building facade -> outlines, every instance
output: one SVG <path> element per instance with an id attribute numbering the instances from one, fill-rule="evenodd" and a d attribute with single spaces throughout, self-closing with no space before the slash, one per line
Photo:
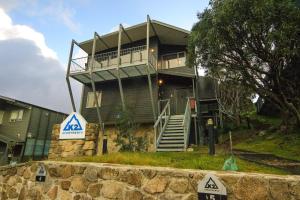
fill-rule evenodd
<path id="1" fill-rule="evenodd" d="M 41 159 L 47 157 L 51 138 L 52 126 L 57 123 L 61 123 L 66 116 L 66 114 L 41 107 L 6 97 L 0 96 L 0 164 L 5 164 L 12 160 L 18 162 L 31 159 Z"/>
<path id="2" fill-rule="evenodd" d="M 197 112 L 196 89 L 198 82 L 194 67 L 187 66 L 186 62 L 189 31 L 148 18 L 146 22 L 125 29 L 120 25 L 119 30 L 102 36 L 95 33 L 93 39 L 78 43 L 72 40 L 67 76 L 74 112 L 76 110 L 68 77 L 75 79 L 83 84 L 83 89 L 80 112 L 88 122 L 101 124 L 105 126 L 113 125 L 120 114 L 120 110 L 130 110 L 136 122 L 143 124 L 150 124 L 154 129 L 155 134 L 154 141 L 156 151 L 181 151 L 186 149 L 190 143 L 198 144 Z M 75 48 L 85 52 L 86 56 L 76 57 Z"/>

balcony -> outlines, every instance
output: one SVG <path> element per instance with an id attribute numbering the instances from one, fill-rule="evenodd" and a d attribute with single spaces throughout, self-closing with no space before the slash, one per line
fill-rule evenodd
<path id="1" fill-rule="evenodd" d="M 96 54 L 94 57 L 94 63 L 91 56 L 76 58 L 71 60 L 70 76 L 83 83 L 89 83 L 90 79 L 89 74 L 90 68 L 92 68 L 94 80 L 97 82 L 117 79 L 118 73 L 118 51 L 105 52 L 107 53 Z M 137 76 L 147 75 L 148 71 L 147 70 L 147 54 L 146 45 L 138 46 L 120 50 L 120 61 L 119 68 L 120 78 L 136 77 Z M 150 74 L 155 73 L 156 69 L 155 70 L 157 61 L 153 54 L 149 54 L 149 58 Z"/>
<path id="2" fill-rule="evenodd" d="M 157 67 L 159 69 L 167 69 L 181 67 L 186 66 L 186 52 L 182 51 L 182 52 L 171 53 L 162 55 Z"/>

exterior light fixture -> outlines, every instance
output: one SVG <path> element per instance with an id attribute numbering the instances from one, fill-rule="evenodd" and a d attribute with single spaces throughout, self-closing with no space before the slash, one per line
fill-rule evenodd
<path id="1" fill-rule="evenodd" d="M 159 79 L 158 82 L 159 86 L 160 86 L 165 82 L 161 79 Z"/>
<path id="2" fill-rule="evenodd" d="M 152 48 L 150 51 L 153 53 L 155 50 Z"/>

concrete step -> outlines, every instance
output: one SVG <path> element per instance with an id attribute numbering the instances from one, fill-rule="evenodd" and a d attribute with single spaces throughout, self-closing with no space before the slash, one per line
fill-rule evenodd
<path id="1" fill-rule="evenodd" d="M 163 133 L 163 136 L 183 136 L 183 133 L 179 132 L 178 133 L 174 133 L 170 132 L 171 133 Z"/>
<path id="2" fill-rule="evenodd" d="M 171 127 L 167 126 L 166 129 L 171 130 L 183 130 L 183 127 L 181 126 Z"/>
<path id="3" fill-rule="evenodd" d="M 165 140 L 172 140 L 176 139 L 179 140 L 184 139 L 184 136 L 174 136 L 166 137 L 164 136 L 160 139 Z"/>
<path id="4" fill-rule="evenodd" d="M 159 144 L 158 147 L 159 148 L 163 147 L 164 148 L 183 148 L 184 146 L 184 144 Z"/>
<path id="5" fill-rule="evenodd" d="M 182 139 L 180 140 L 162 140 L 161 139 L 160 144 L 167 144 L 165 143 L 172 144 L 184 144 L 184 140 Z"/>
<path id="6" fill-rule="evenodd" d="M 182 148 L 175 148 L 177 149 L 173 148 L 172 149 L 166 148 L 157 148 L 157 150 L 155 151 L 160 152 L 177 152 L 184 151 L 184 149 Z"/>

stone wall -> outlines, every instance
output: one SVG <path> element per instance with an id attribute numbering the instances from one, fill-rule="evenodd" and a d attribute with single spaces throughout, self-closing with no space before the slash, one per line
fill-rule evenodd
<path id="1" fill-rule="evenodd" d="M 140 200 L 152 200 L 156 199 L 169 200 L 190 200 L 197 199 L 197 183 L 208 173 L 213 173 L 221 180 L 227 189 L 228 196 L 228 200 L 295 200 L 300 199 L 300 176 L 287 176 L 269 175 L 249 173 L 242 173 L 222 172 L 195 170 L 185 170 L 168 168 L 118 165 L 87 163 L 72 163 L 47 161 L 29 163 L 13 167 L 4 167 L 0 168 L 0 200 L 17 199 L 21 200 L 28 199 L 74 200 L 111 199 Z M 38 165 L 42 163 L 46 166 L 47 174 L 45 182 L 36 182 L 35 178 Z"/>
<path id="2" fill-rule="evenodd" d="M 67 140 L 59 140 L 60 126 L 60 124 L 57 124 L 53 126 L 53 127 L 50 146 L 48 157 L 50 159 L 62 158 L 67 157 L 78 156 L 82 156 L 86 155 L 89 156 L 93 155 L 96 151 L 96 135 L 97 135 L 99 131 L 99 127 L 97 124 L 87 123 L 86 128 L 86 134 L 85 132 L 86 137 L 85 139 Z"/>
<path id="3" fill-rule="evenodd" d="M 141 137 L 145 139 L 147 143 L 147 146 L 146 151 L 151 152 L 152 152 L 155 150 L 154 141 L 154 130 L 153 125 L 141 124 L 133 134 L 136 137 Z M 107 143 L 108 153 L 117 152 L 118 152 L 120 148 L 121 147 L 117 145 L 115 141 L 117 137 L 117 129 L 112 125 L 105 127 L 105 133 L 107 141 Z M 103 147 L 102 146 L 102 138 L 103 140 L 102 134 L 100 134 L 99 141 L 99 146 Z M 103 151 L 102 150 L 103 149 L 98 149 L 101 151 L 97 151 L 99 152 Z"/>

